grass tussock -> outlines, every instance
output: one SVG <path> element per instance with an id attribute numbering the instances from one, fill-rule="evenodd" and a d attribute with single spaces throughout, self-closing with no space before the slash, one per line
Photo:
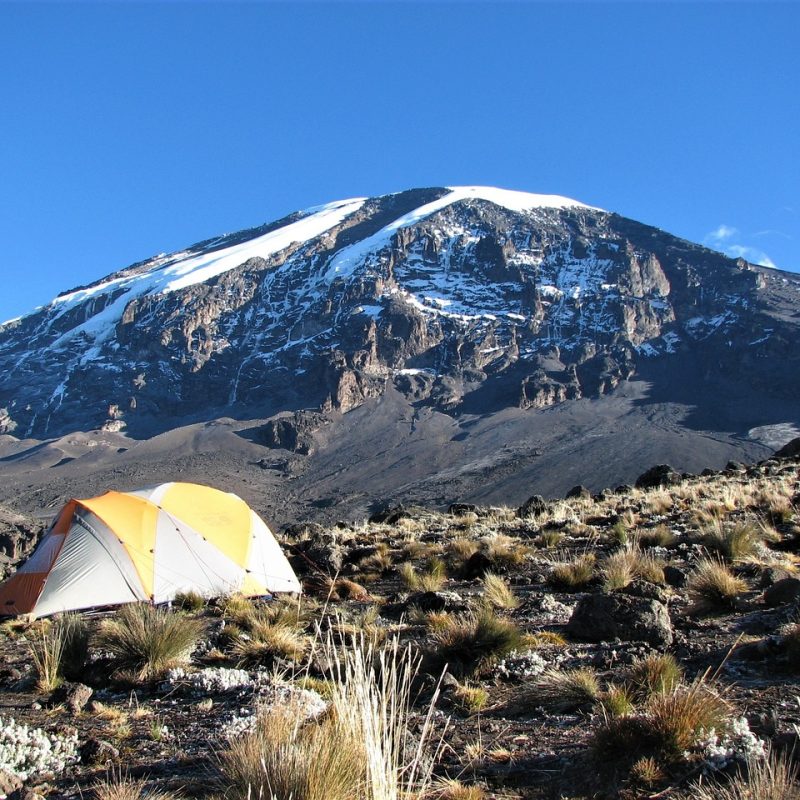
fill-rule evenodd
<path id="1" fill-rule="evenodd" d="M 411 591 L 434 592 L 441 590 L 447 580 L 446 568 L 444 562 L 437 558 L 432 558 L 428 563 L 423 571 L 419 571 L 409 562 L 401 564 L 398 570 L 399 576 L 404 585 Z"/>
<path id="2" fill-rule="evenodd" d="M 220 756 L 220 767 L 226 782 L 225 796 L 234 800 L 248 800 L 252 798 L 306 800 L 349 800 L 363 795 L 365 776 L 365 762 L 364 745 L 342 721 L 331 715 L 320 721 L 305 722 L 302 714 L 290 704 L 285 706 L 275 706 L 259 714 L 254 730 L 236 739 Z"/>
<path id="3" fill-rule="evenodd" d="M 185 611 L 195 613 L 202 611 L 205 607 L 207 603 L 206 599 L 202 595 L 195 591 L 190 590 L 188 591 L 178 592 L 175 596 L 173 602 L 176 608 Z"/>
<path id="4" fill-rule="evenodd" d="M 626 676 L 626 683 L 635 699 L 640 702 L 646 700 L 655 695 L 670 693 L 680 684 L 683 678 L 683 671 L 672 654 L 661 654 L 655 653 L 636 660 L 630 668 Z"/>
<path id="5" fill-rule="evenodd" d="M 185 615 L 143 603 L 125 605 L 111 618 L 103 621 L 97 636 L 97 645 L 109 653 L 117 673 L 128 673 L 138 680 L 150 680 L 158 677 L 174 666 L 186 662 L 205 628 L 202 621 Z"/>
<path id="6" fill-rule="evenodd" d="M 483 578 L 483 601 L 494 608 L 503 609 L 514 609 L 520 606 L 520 602 L 507 582 L 501 576 L 487 571 Z"/>
<path id="7" fill-rule="evenodd" d="M 748 521 L 732 524 L 726 524 L 718 520 L 705 530 L 702 536 L 702 542 L 708 550 L 730 563 L 738 562 L 746 558 L 755 556 L 763 545 L 763 536 L 761 528 L 757 524 Z"/>
<path id="8" fill-rule="evenodd" d="M 738 597 L 749 588 L 747 583 L 742 579 L 734 575 L 723 562 L 712 558 L 705 558 L 698 561 L 687 582 L 687 592 L 692 603 L 694 613 L 702 614 L 720 612 L 734 608 Z"/>
<path id="9" fill-rule="evenodd" d="M 522 701 L 526 705 L 543 707 L 549 711 L 559 713 L 590 709 L 600 698 L 601 690 L 599 682 L 595 674 L 591 669 L 582 667 L 568 670 L 547 669 L 539 676 Z"/>
<path id="10" fill-rule="evenodd" d="M 749 759 L 744 770 L 726 782 L 716 781 L 697 783 L 691 787 L 691 795 L 694 800 L 800 800 L 800 777 L 796 764 L 783 755 L 771 755 L 762 759 Z"/>
<path id="11" fill-rule="evenodd" d="M 37 677 L 37 686 L 42 691 L 51 691 L 58 687 L 64 680 L 76 680 L 80 678 L 87 658 L 90 636 L 90 630 L 83 617 L 76 613 L 65 613 L 54 618 L 53 622 L 44 622 L 37 633 L 32 634 L 30 649 Z"/>
<path id="12" fill-rule="evenodd" d="M 550 647 L 556 647 L 561 648 L 566 647 L 568 643 L 564 636 L 554 631 L 538 631 L 533 633 L 525 634 L 524 639 L 524 645 L 531 649 Z"/>
<path id="13" fill-rule="evenodd" d="M 576 590 L 585 586 L 591 582 L 595 576 L 596 556 L 592 553 L 585 553 L 569 559 L 564 559 L 552 562 L 552 566 L 548 581 L 553 587 L 569 590 Z"/>
<path id="14" fill-rule="evenodd" d="M 482 711 L 487 707 L 489 700 L 489 695 L 486 689 L 478 685 L 463 684 L 455 688 L 452 693 L 452 698 L 456 705 L 464 711 L 471 713 L 476 713 Z"/>
<path id="15" fill-rule="evenodd" d="M 269 666 L 277 659 L 283 659 L 294 662 L 302 661 L 310 645 L 308 637 L 290 626 L 278 623 L 260 623 L 252 628 L 249 635 L 244 635 L 237 639 L 231 649 L 231 654 L 240 667 L 251 668 L 262 666 Z"/>
<path id="16" fill-rule="evenodd" d="M 647 549 L 656 547 L 667 548 L 671 548 L 677 543 L 677 538 L 674 532 L 665 524 L 660 524 L 650 529 L 640 529 L 636 534 L 635 539 L 637 544 L 643 549 Z"/>
<path id="17" fill-rule="evenodd" d="M 635 579 L 641 579 L 652 583 L 661 584 L 665 583 L 664 570 L 664 562 L 651 554 L 640 550 L 637 545 L 623 547 L 607 556 L 603 561 L 600 567 L 604 590 L 609 591 L 623 589 Z"/>
<path id="18" fill-rule="evenodd" d="M 504 534 L 498 534 L 484 540 L 483 547 L 484 553 L 496 568 L 511 568 L 518 567 L 524 564 L 530 552 L 530 548 L 518 539 Z"/>
<path id="19" fill-rule="evenodd" d="M 631 691 L 629 687 L 624 685 L 621 686 L 612 684 L 603 692 L 599 696 L 599 703 L 603 711 L 607 718 L 617 718 L 627 716 L 633 713 L 635 709 L 635 702 Z"/>
<path id="20" fill-rule="evenodd" d="M 92 788 L 91 797 L 95 800 L 178 800 L 183 796 L 179 793 L 149 787 L 145 780 L 132 778 L 122 775 L 117 775 L 96 784 Z"/>
<path id="21" fill-rule="evenodd" d="M 720 694 L 702 678 L 689 685 L 677 685 L 670 692 L 652 695 L 637 713 L 618 717 L 608 717 L 594 735 L 593 744 L 595 755 L 601 762 L 608 763 L 630 760 L 649 755 L 665 761 L 681 758 L 684 753 L 690 750 L 712 729 L 719 734 L 726 730 L 732 718 L 732 709 Z"/>
<path id="22" fill-rule="evenodd" d="M 536 537 L 535 541 L 538 546 L 547 549 L 557 548 L 563 539 L 563 534 L 557 530 L 552 529 L 543 531 Z"/>
<path id="23" fill-rule="evenodd" d="M 522 633 L 515 623 L 499 616 L 488 607 L 484 607 L 475 612 L 462 615 L 449 615 L 440 627 L 433 632 L 433 646 L 429 654 L 429 661 L 433 670 L 438 671 L 448 664 L 449 671 L 456 675 L 466 675 L 479 673 L 513 650 L 517 649 L 523 644 L 524 638 Z"/>
<path id="24" fill-rule="evenodd" d="M 444 778 L 436 781 L 432 787 L 431 791 L 425 798 L 425 800 L 484 800 L 487 796 L 485 791 L 481 786 L 473 784 L 466 784 L 459 780 L 455 779 Z"/>

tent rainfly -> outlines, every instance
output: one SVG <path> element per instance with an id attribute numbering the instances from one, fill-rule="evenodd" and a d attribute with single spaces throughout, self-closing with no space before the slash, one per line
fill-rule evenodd
<path id="1" fill-rule="evenodd" d="M 177 593 L 191 591 L 210 597 L 239 592 L 250 597 L 276 592 L 299 592 L 302 587 L 268 527 L 248 505 L 235 495 L 201 485 L 175 482 L 129 492 L 110 491 L 92 499 L 72 500 L 65 505 L 30 558 L 0 586 L 0 615 L 30 615 L 33 619 L 61 612 L 144 601 L 161 604 L 174 598 Z"/>

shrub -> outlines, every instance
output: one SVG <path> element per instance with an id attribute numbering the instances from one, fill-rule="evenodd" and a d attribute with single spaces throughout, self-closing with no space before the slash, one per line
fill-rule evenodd
<path id="1" fill-rule="evenodd" d="M 462 615 L 450 615 L 440 628 L 433 632 L 433 649 L 429 655 L 429 661 L 433 669 L 438 672 L 447 664 L 451 672 L 457 675 L 471 674 L 482 671 L 511 651 L 519 648 L 523 641 L 523 635 L 514 623 L 498 616 L 490 608 L 484 607 L 474 613 Z"/>
<path id="2" fill-rule="evenodd" d="M 77 732 L 71 736 L 51 735 L 40 729 L 17 723 L 13 718 L 4 719 L 0 718 L 0 770 L 8 772 L 23 781 L 36 774 L 52 772 L 58 773 L 77 760 Z"/>
<path id="3" fill-rule="evenodd" d="M 512 609 L 516 608 L 520 605 L 520 601 L 514 594 L 506 581 L 500 576 L 488 571 L 483 578 L 484 591 L 483 596 L 483 600 L 491 606 L 496 608 L 505 609 Z"/>
<path id="4" fill-rule="evenodd" d="M 570 559 L 562 560 L 553 562 L 552 569 L 547 581 L 554 586 L 571 590 L 580 588 L 588 584 L 594 578 L 595 558 L 594 554 L 586 553 Z"/>
<path id="5" fill-rule="evenodd" d="M 709 558 L 698 561 L 687 582 L 687 588 L 688 594 L 693 603 L 693 610 L 697 613 L 709 613 L 733 608 L 736 600 L 740 594 L 749 588 L 745 581 L 733 575 L 729 569 L 720 561 Z"/>
<path id="6" fill-rule="evenodd" d="M 725 784 L 717 781 L 698 783 L 691 787 L 691 796 L 697 800 L 800 800 L 800 787 L 797 767 L 787 757 L 774 755 L 761 759 L 748 759 L 745 772 L 738 774 Z"/>
<path id="7" fill-rule="evenodd" d="M 672 692 L 682 680 L 683 674 L 681 667 L 671 654 L 651 654 L 635 661 L 628 672 L 627 683 L 631 688 L 634 698 L 640 701 L 646 700 L 653 695 Z"/>
<path id="8" fill-rule="evenodd" d="M 132 673 L 137 680 L 148 680 L 158 677 L 174 666 L 187 661 L 205 627 L 202 621 L 161 608 L 142 603 L 123 606 L 113 618 L 103 621 L 97 636 L 98 645 L 111 654 L 112 662 L 119 673 Z"/>
<path id="9" fill-rule="evenodd" d="M 600 695 L 599 683 L 593 671 L 587 668 L 576 668 L 567 670 L 547 669 L 538 678 L 529 692 L 524 692 L 525 696 L 522 702 L 527 705 L 539 705 L 552 712 L 559 713 L 590 708 L 598 699 Z"/>

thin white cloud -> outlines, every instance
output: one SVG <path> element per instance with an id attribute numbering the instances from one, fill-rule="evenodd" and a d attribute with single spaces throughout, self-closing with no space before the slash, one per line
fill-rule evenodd
<path id="1" fill-rule="evenodd" d="M 716 242 L 723 242 L 737 235 L 739 230 L 734 227 L 723 224 L 719 224 L 718 228 L 708 234 L 706 238 Z"/>
<path id="2" fill-rule="evenodd" d="M 703 242 L 707 246 L 722 252 L 732 258 L 741 258 L 764 267 L 776 268 L 776 264 L 772 260 L 763 250 L 733 240 L 741 238 L 740 231 L 736 228 L 723 223 L 704 237 Z"/>

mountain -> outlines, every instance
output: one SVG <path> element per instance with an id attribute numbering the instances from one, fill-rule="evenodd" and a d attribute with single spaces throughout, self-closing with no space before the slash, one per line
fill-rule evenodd
<path id="1" fill-rule="evenodd" d="M 178 452 L 198 453 L 213 438 L 218 464 L 232 446 L 236 460 L 294 481 L 298 507 L 313 502 L 334 507 L 355 494 L 364 501 L 382 494 L 446 502 L 449 494 L 484 495 L 510 489 L 514 495 L 537 487 L 559 492 L 567 481 L 603 485 L 670 458 L 683 470 L 720 465 L 729 458 L 757 459 L 796 434 L 800 416 L 800 277 L 735 260 L 647 225 L 566 198 L 481 187 L 415 189 L 381 197 L 344 200 L 298 212 L 268 225 L 207 240 L 174 254 L 160 255 L 63 294 L 35 312 L 0 325 L 0 467 L 8 476 L 66 467 L 81 475 L 109 469 L 100 452 L 143 463 L 170 436 L 160 469 Z M 74 452 L 75 431 L 92 432 L 101 450 Z M 213 419 L 231 430 L 224 444 L 206 429 Z M 557 453 L 558 479 L 546 464 Z"/>

